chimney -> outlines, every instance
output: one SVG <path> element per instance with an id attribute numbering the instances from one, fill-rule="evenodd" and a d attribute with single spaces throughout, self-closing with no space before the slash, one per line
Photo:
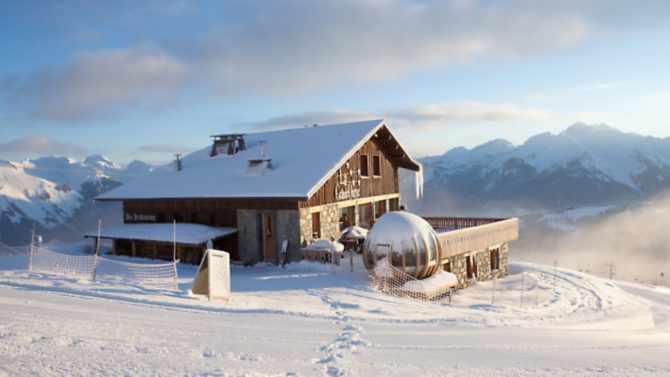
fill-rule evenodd
<path id="1" fill-rule="evenodd" d="M 248 165 L 246 173 L 247 176 L 263 176 L 268 170 L 272 170 L 273 168 L 271 161 L 271 159 L 265 157 L 265 151 L 266 141 L 259 141 L 259 149 L 260 157 L 258 158 L 248 160 Z"/>
<path id="2" fill-rule="evenodd" d="M 220 154 L 229 155 L 233 155 L 241 151 L 246 150 L 246 144 L 244 138 L 244 134 L 222 134 L 218 135 L 210 135 L 213 139 L 213 143 L 212 148 L 210 153 L 210 157 L 216 156 Z"/>
<path id="3" fill-rule="evenodd" d="M 175 153 L 174 156 L 175 170 L 178 172 L 182 170 L 182 165 L 181 154 L 179 153 Z"/>

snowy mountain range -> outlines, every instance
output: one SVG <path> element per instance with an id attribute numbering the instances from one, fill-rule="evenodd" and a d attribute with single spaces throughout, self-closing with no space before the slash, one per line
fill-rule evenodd
<path id="1" fill-rule="evenodd" d="M 452 149 L 440 156 L 427 157 L 421 160 L 425 170 L 425 195 L 422 201 L 413 203 L 414 207 L 436 211 L 446 208 L 465 214 L 492 213 L 497 209 L 510 210 L 526 209 L 559 210 L 576 207 L 599 206 L 634 202 L 652 197 L 670 188 L 670 138 L 647 137 L 632 133 L 625 133 L 605 125 L 588 125 L 577 123 L 557 134 L 543 133 L 530 138 L 523 145 L 515 146 L 504 139 L 497 139 L 471 149 L 460 147 Z"/>
<path id="2" fill-rule="evenodd" d="M 49 238 L 50 233 L 69 234 L 80 238 L 79 227 L 99 217 L 107 217 L 108 205 L 95 204 L 92 199 L 101 193 L 146 174 L 153 170 L 150 166 L 140 161 L 133 161 L 127 166 L 123 167 L 100 155 L 88 156 L 83 162 L 64 157 L 45 157 L 15 162 L 0 160 L 0 239 L 6 243 L 26 243 L 30 236 L 30 230 L 34 221 L 38 232 Z"/>

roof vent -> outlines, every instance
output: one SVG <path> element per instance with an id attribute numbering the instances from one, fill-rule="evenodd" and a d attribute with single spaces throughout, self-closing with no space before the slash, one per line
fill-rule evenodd
<path id="1" fill-rule="evenodd" d="M 221 154 L 226 155 L 233 155 L 241 151 L 246 150 L 246 144 L 244 138 L 244 134 L 222 134 L 218 135 L 211 135 L 213 142 L 212 149 L 210 153 L 210 158 Z"/>
<path id="2" fill-rule="evenodd" d="M 248 161 L 248 165 L 246 173 L 247 176 L 263 176 L 268 171 L 273 169 L 272 162 L 271 164 L 272 159 L 265 157 L 265 149 L 266 141 L 260 141 L 259 144 L 260 154 L 260 158 L 250 159 Z"/>
<path id="3" fill-rule="evenodd" d="M 175 153 L 174 156 L 175 170 L 178 172 L 182 170 L 182 163 L 181 154 L 179 153 Z"/>

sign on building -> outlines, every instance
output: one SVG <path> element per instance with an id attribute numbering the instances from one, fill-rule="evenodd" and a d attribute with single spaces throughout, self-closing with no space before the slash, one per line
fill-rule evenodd
<path id="1" fill-rule="evenodd" d="M 209 300 L 222 300 L 229 301 L 231 292 L 230 285 L 230 277 L 229 254 L 228 252 L 212 249 L 207 249 L 200 264 L 191 289 L 192 293 L 198 295 L 204 295 L 208 296 Z"/>

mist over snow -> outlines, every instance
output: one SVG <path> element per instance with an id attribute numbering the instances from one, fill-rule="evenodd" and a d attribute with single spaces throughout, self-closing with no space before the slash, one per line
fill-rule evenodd
<path id="1" fill-rule="evenodd" d="M 639 281 L 670 286 L 670 233 L 667 228 L 670 223 L 670 191 L 655 198 L 612 213 L 595 213 L 590 216 L 573 220 L 569 229 L 561 230 L 538 226 L 534 229 L 530 223 L 534 221 L 542 222 L 541 218 L 528 220 L 529 228 L 521 228 L 529 232 L 515 246 L 516 260 L 527 260 L 551 265 L 556 261 L 559 266 L 585 271 L 600 276 L 609 277 L 610 270 L 609 263 L 613 263 L 613 278 L 631 281 Z"/>

